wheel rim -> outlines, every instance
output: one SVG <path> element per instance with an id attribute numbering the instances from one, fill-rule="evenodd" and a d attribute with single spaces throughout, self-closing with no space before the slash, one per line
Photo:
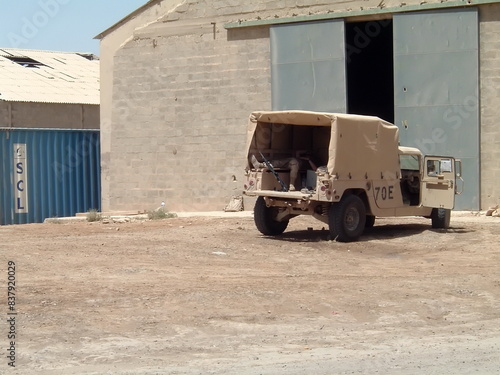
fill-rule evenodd
<path id="1" fill-rule="evenodd" d="M 360 216 L 358 210 L 353 207 L 349 207 L 346 211 L 344 219 L 345 229 L 352 231 L 356 230 L 358 228 L 360 221 Z"/>

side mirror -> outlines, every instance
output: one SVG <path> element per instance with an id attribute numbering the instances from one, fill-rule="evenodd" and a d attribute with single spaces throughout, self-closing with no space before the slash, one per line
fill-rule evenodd
<path id="1" fill-rule="evenodd" d="M 462 177 L 462 165 L 461 160 L 455 160 L 455 174 L 458 178 Z"/>
<path id="2" fill-rule="evenodd" d="M 458 180 L 457 184 L 455 186 L 455 194 L 459 195 L 462 194 L 462 193 L 464 189 L 464 181 L 462 177 L 462 165 L 461 160 L 455 160 L 455 173 L 456 177 Z M 458 182 L 461 182 L 461 185 L 459 190 Z"/>

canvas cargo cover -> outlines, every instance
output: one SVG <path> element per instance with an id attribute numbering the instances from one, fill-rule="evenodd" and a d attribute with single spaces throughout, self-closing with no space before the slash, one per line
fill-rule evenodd
<path id="1" fill-rule="evenodd" d="M 268 112 L 253 112 L 250 116 L 248 124 L 246 149 L 247 153 L 254 152 L 251 148 L 255 133 L 259 123 L 283 124 L 301 126 L 325 126 L 331 128 L 327 164 L 328 172 L 332 175 L 337 175 L 339 179 L 393 179 L 398 178 L 400 168 L 398 150 L 399 139 L 397 127 L 377 117 L 345 114 L 298 111 L 272 111 Z"/>

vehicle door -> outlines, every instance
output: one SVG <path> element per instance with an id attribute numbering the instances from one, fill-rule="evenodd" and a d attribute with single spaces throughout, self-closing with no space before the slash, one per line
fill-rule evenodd
<path id="1" fill-rule="evenodd" d="M 453 209 L 455 200 L 455 162 L 454 158 L 449 157 L 427 156 L 424 159 L 421 194 L 421 201 L 423 206 L 427 207 Z"/>

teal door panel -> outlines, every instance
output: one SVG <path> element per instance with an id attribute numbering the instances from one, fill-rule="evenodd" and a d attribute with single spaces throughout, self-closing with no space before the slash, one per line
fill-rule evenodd
<path id="1" fill-rule="evenodd" d="M 398 107 L 428 107 L 442 105 L 470 105 L 468 95 L 477 100 L 478 91 L 478 75 L 470 72 L 470 66 L 477 66 L 477 55 L 469 52 L 455 52 L 405 55 L 398 56 L 395 68 L 397 73 L 412 72 L 408 74 L 399 74 L 395 86 L 395 99 Z M 443 63 L 443 57 L 450 62 Z"/>
<path id="2" fill-rule="evenodd" d="M 346 85 L 345 60 L 344 20 L 334 20 L 333 21 L 315 22 L 299 24 L 273 26 L 270 33 L 271 47 L 272 106 L 273 110 L 289 110 L 293 109 L 332 112 L 346 112 Z"/>
<path id="3" fill-rule="evenodd" d="M 423 12 L 417 12 L 402 14 L 394 14 L 395 29 L 394 38 L 395 36 L 394 53 L 398 55 L 420 54 L 435 53 L 442 53 L 448 51 L 457 51 L 476 50 L 478 38 L 477 8 L 457 9 Z"/>
<path id="4" fill-rule="evenodd" d="M 425 154 L 444 155 L 453 156 L 463 160 L 463 177 L 466 183 L 463 194 L 457 197 L 455 208 L 459 210 L 479 209 L 480 202 L 479 163 L 479 93 L 478 38 L 478 17 L 476 8 L 401 14 L 395 14 L 393 19 L 394 35 L 394 55 L 395 77 L 394 87 L 395 99 L 395 123 L 400 129 L 401 145 L 418 147 Z"/>
<path id="5" fill-rule="evenodd" d="M 472 180 L 470 176 L 471 171 L 480 171 L 480 163 L 478 158 L 463 157 L 459 159 L 462 161 L 462 167 L 463 173 L 469 173 L 469 175 L 464 174 L 462 178 L 464 179 L 463 188 L 463 194 L 456 196 L 455 209 L 467 210 L 467 207 L 473 207 L 472 209 L 475 210 L 479 209 L 480 203 L 480 198 L 479 191 L 477 195 L 470 194 L 470 191 L 476 187 L 476 181 Z M 465 196 L 469 205 L 470 206 L 465 206 L 462 202 L 462 206 L 457 207 L 458 203 L 462 201 L 462 196 Z M 479 175 L 479 173 L 474 173 L 474 175 Z M 460 181 L 456 183 L 461 184 Z"/>
<path id="6" fill-rule="evenodd" d="M 400 123 L 400 141 L 401 145 L 416 147 L 420 149 L 425 155 L 434 155 L 439 154 L 445 156 L 455 156 L 458 158 L 478 158 L 476 147 L 465 147 L 461 150 L 458 145 L 466 145 L 470 143 L 471 138 L 477 140 L 479 136 L 477 127 L 473 118 L 473 114 L 465 110 L 462 106 L 444 105 L 438 105 L 430 107 L 426 107 L 424 111 L 420 106 L 399 108 L 398 115 L 405 120 Z"/>

